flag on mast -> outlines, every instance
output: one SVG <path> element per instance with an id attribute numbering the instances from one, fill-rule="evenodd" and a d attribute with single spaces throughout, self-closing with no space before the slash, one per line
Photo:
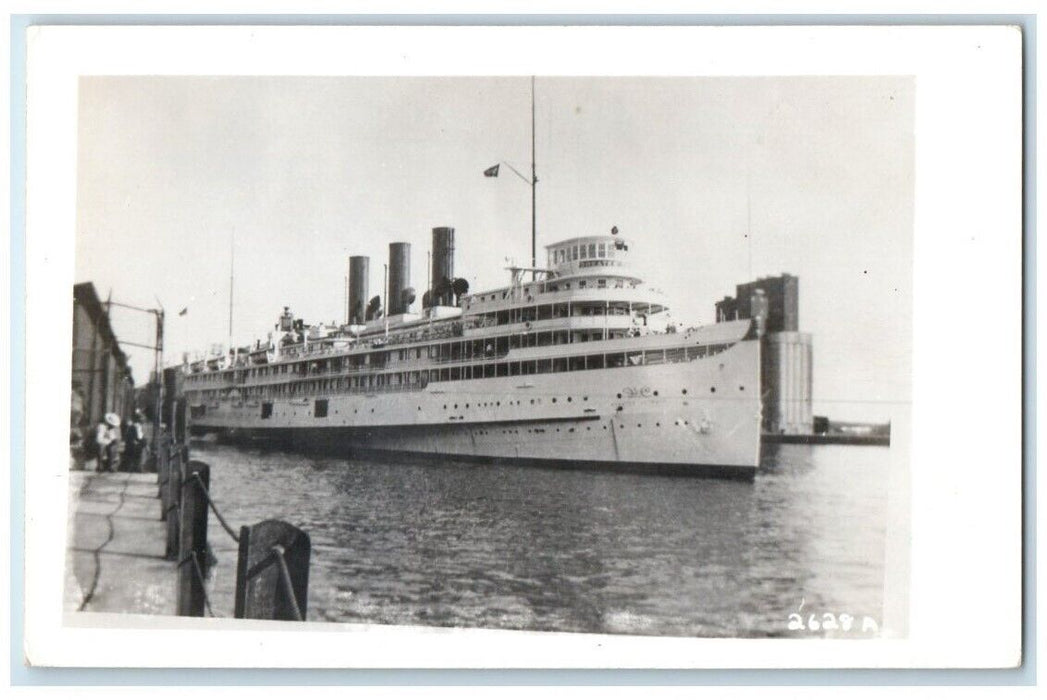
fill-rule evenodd
<path id="1" fill-rule="evenodd" d="M 483 173 L 485 177 L 498 177 L 500 164 L 497 164 L 487 169 Z"/>

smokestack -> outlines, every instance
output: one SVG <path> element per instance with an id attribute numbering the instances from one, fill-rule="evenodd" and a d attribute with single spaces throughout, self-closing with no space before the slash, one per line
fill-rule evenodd
<path id="1" fill-rule="evenodd" d="M 369 283 L 369 256 L 351 256 L 349 260 L 349 323 L 358 325 L 365 323 L 365 312 L 368 301 Z"/>
<path id="2" fill-rule="evenodd" d="M 411 244 L 404 242 L 389 243 L 389 298 L 386 303 L 389 315 L 397 315 L 406 313 L 409 305 L 406 301 L 404 293 L 410 286 L 410 260 Z"/>
<path id="3" fill-rule="evenodd" d="M 449 306 L 453 304 L 453 293 L 450 286 L 454 279 L 454 227 L 437 227 L 432 229 L 432 273 L 431 306 Z"/>

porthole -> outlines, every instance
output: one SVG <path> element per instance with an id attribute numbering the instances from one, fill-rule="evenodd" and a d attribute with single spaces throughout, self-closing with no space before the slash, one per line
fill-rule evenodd
<path id="1" fill-rule="evenodd" d="M 568 402 L 572 402 L 572 397 L 568 396 L 567 399 Z"/>
<path id="2" fill-rule="evenodd" d="M 622 394 L 620 393 L 619 392 L 616 396 L 616 398 L 620 399 L 622 398 Z"/>
<path id="3" fill-rule="evenodd" d="M 682 394 L 685 395 L 687 394 L 687 389 L 685 388 L 682 389 Z"/>
<path id="4" fill-rule="evenodd" d="M 739 388 L 740 391 L 744 391 L 745 389 L 746 388 L 742 385 L 740 385 Z"/>
<path id="5" fill-rule="evenodd" d="M 557 401 L 556 397 L 553 397 L 552 399 L 552 403 L 556 403 Z"/>
<path id="6" fill-rule="evenodd" d="M 658 396 L 659 394 L 658 390 L 654 390 L 653 393 L 654 396 Z"/>
<path id="7" fill-rule="evenodd" d="M 715 393 L 716 392 L 716 388 L 715 387 L 711 387 L 710 390 L 711 393 Z"/>

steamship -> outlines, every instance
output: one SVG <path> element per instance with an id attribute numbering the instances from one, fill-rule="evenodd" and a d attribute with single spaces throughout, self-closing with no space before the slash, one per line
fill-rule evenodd
<path id="1" fill-rule="evenodd" d="M 384 298 L 368 298 L 368 258 L 350 258 L 347 324 L 306 324 L 286 308 L 266 340 L 184 364 L 184 384 L 193 430 L 237 437 L 278 439 L 302 447 L 331 449 L 348 456 L 395 454 L 490 463 L 510 462 L 543 466 L 752 479 L 758 466 L 760 446 L 760 338 L 764 316 L 691 328 L 665 325 L 667 306 L 662 294 L 642 281 L 629 258 L 630 241 L 618 233 L 570 238 L 546 247 L 546 267 L 511 267 L 508 286 L 470 294 L 467 284 L 454 276 L 454 228 L 434 228 L 430 287 L 422 298 L 421 313 L 410 311 L 415 295 L 409 284 L 410 244 L 390 243 L 390 263 Z"/>

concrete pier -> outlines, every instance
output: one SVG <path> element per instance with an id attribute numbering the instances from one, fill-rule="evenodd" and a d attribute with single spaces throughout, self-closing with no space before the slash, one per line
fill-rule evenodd
<path id="1" fill-rule="evenodd" d="M 75 611 L 175 615 L 176 585 L 175 563 L 164 559 L 166 534 L 161 516 L 156 474 L 122 473 L 102 473 L 91 471 L 71 471 L 65 586 L 65 611 Z"/>

